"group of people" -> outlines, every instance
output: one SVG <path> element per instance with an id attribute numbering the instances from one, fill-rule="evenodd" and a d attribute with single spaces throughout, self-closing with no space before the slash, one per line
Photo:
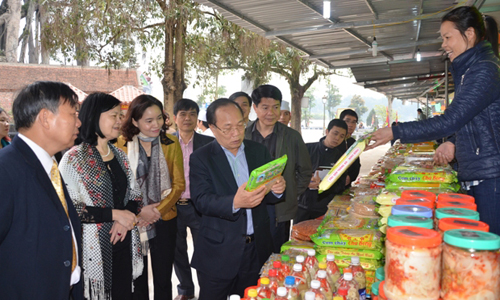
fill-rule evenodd
<path id="1" fill-rule="evenodd" d="M 239 92 L 213 102 L 206 110 L 206 125 L 214 137 L 197 134 L 199 107 L 193 100 L 181 99 L 175 103 L 173 119 L 178 130 L 169 135 L 162 103 L 150 95 L 141 95 L 132 101 L 126 115 L 122 116 L 119 100 L 106 93 L 91 93 L 80 106 L 77 95 L 66 85 L 58 82 L 36 82 L 19 91 L 13 103 L 13 115 L 18 135 L 8 141 L 8 115 L 0 110 L 0 184 L 2 192 L 0 213 L 0 299 L 148 299 L 148 265 L 152 268 L 155 299 L 172 299 L 172 267 L 180 281 L 177 300 L 193 299 L 195 292 L 190 266 L 197 270 L 201 300 L 225 300 L 229 294 L 243 294 L 243 289 L 257 282 L 261 265 L 289 239 L 291 220 L 295 223 L 320 216 L 326 212 L 328 202 L 352 183 L 359 174 L 360 164 L 358 159 L 336 184 L 319 196 L 317 191 L 321 172 L 332 166 L 355 141 L 351 136 L 359 119 L 353 110 L 344 110 L 339 118 L 329 121 L 325 136 L 315 143 L 305 144 L 298 132 L 279 122 L 283 94 L 273 85 L 261 85 L 249 95 Z M 456 156 L 459 177 L 464 187 L 475 197 L 482 220 L 489 223 L 491 231 L 499 233 L 500 194 L 497 181 L 500 176 L 500 78 L 497 42 L 486 33 L 497 30 L 495 21 L 484 19 L 474 7 L 460 7 L 443 16 L 441 28 L 443 46 L 452 61 L 452 71 L 456 84 L 455 99 L 442 116 L 379 130 L 373 134 L 371 149 L 395 138 L 407 143 L 451 137 L 436 150 L 435 162 L 448 163 Z M 285 154 L 289 157 L 281 177 L 270 187 L 247 191 L 245 187 L 251 170 Z M 194 253 L 191 264 L 187 254 L 187 227 L 193 236 Z M 253 122 L 247 119 L 252 106 L 257 116 Z M 59 165 L 53 157 L 62 152 Z"/>

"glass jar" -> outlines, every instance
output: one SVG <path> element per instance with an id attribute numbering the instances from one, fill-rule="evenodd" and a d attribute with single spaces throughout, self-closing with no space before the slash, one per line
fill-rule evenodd
<path id="1" fill-rule="evenodd" d="M 458 208 L 463 208 L 475 211 L 477 211 L 477 205 L 474 203 L 461 201 L 455 200 L 453 201 L 440 201 L 437 203 L 437 207 L 438 209 L 441 208 L 453 207 Z"/>
<path id="2" fill-rule="evenodd" d="M 411 205 L 396 205 L 392 207 L 391 214 L 394 215 L 408 215 L 421 217 L 432 218 L 433 214 L 433 210 L 426 207 Z"/>
<path id="3" fill-rule="evenodd" d="M 441 270 L 441 264 L 442 238 L 437 232 L 431 229 L 407 226 L 396 227 L 388 228 L 386 240 L 386 253 L 385 280 L 384 291 L 388 300 L 435 300 L 439 299 L 439 289 Z"/>
<path id="4" fill-rule="evenodd" d="M 424 198 L 434 202 L 436 201 L 436 194 L 428 191 L 420 190 L 405 190 L 407 191 L 402 191 L 401 196 L 403 198 Z"/>
<path id="5" fill-rule="evenodd" d="M 388 219 L 388 227 L 405 226 L 409 226 L 420 227 L 429 229 L 433 229 L 433 220 L 429 218 L 423 217 L 404 215 L 391 215 Z"/>
<path id="6" fill-rule="evenodd" d="M 432 209 L 434 209 L 434 202 L 424 198 L 401 198 L 396 201 L 396 205 L 413 205 L 426 207 Z"/>
<path id="7" fill-rule="evenodd" d="M 443 218 L 458 218 L 475 220 L 479 220 L 480 217 L 478 212 L 472 210 L 461 208 L 456 208 L 451 207 L 447 208 L 442 208 L 436 209 L 435 214 L 434 223 L 434 227 L 437 231 L 438 227 L 438 221 Z"/>
<path id="8" fill-rule="evenodd" d="M 475 220 L 471 220 L 456 218 L 443 218 L 439 220 L 438 228 L 438 232 L 442 234 L 448 230 L 459 229 L 467 229 L 480 231 L 487 232 L 489 231 L 489 225 L 484 222 Z"/>
<path id="9" fill-rule="evenodd" d="M 443 259 L 443 271 L 441 285 L 441 295 L 444 300 L 457 300 L 470 299 L 493 300 L 499 299 L 500 291 L 500 237 L 493 233 L 463 229 L 447 230 L 444 234 Z"/>
<path id="10" fill-rule="evenodd" d="M 459 201 L 466 202 L 475 203 L 475 198 L 472 196 L 464 194 L 454 193 L 443 193 L 438 195 L 437 199 L 438 203 L 440 201 Z"/>

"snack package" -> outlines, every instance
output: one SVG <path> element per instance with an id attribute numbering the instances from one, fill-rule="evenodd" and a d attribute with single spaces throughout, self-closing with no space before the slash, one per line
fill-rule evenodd
<path id="1" fill-rule="evenodd" d="M 319 194 L 327 190 L 331 187 L 362 153 L 366 146 L 368 139 L 371 135 L 371 134 L 363 136 L 356 141 L 342 156 L 336 163 L 321 182 L 319 186 L 318 192 Z"/>
<path id="2" fill-rule="evenodd" d="M 327 229 L 313 235 L 310 237 L 314 243 L 319 246 L 325 246 L 358 249 L 382 249 L 382 233 L 376 229 L 366 229 L 362 230 L 350 229 Z"/>
<path id="3" fill-rule="evenodd" d="M 398 183 L 452 183 L 457 182 L 456 172 L 448 168 L 443 168 L 435 167 L 432 169 L 428 169 L 420 168 L 408 165 L 400 165 L 389 175 L 387 177 L 387 182 Z"/>
<path id="4" fill-rule="evenodd" d="M 379 194 L 380 191 L 382 187 L 376 188 L 375 187 L 373 188 L 370 186 L 359 185 L 357 186 L 351 187 L 350 192 L 350 193 L 353 197 L 366 196 L 370 196 L 374 197 Z"/>
<path id="5" fill-rule="evenodd" d="M 392 212 L 392 209 L 393 205 L 381 205 L 381 206 L 377 208 L 377 212 L 384 218 L 386 218 L 390 216 Z"/>
<path id="6" fill-rule="evenodd" d="M 307 241 L 311 241 L 310 236 L 315 233 L 316 233 L 318 228 L 323 221 L 321 220 L 307 220 L 299 223 L 295 225 L 293 225 L 291 234 L 291 238 L 296 240 Z"/>
<path id="7" fill-rule="evenodd" d="M 318 255 L 334 254 L 336 258 L 339 257 L 348 257 L 357 256 L 363 259 L 367 259 L 378 260 L 384 258 L 384 254 L 380 250 L 358 249 L 341 248 L 333 247 L 329 247 L 315 246 L 316 251 Z"/>
<path id="8" fill-rule="evenodd" d="M 281 175 L 286 165 L 287 160 L 287 156 L 286 154 L 281 157 L 263 165 L 253 170 L 250 175 L 246 186 L 245 190 L 252 191 L 256 189 L 262 185 L 266 185 L 268 191 L 274 183 Z"/>
<path id="9" fill-rule="evenodd" d="M 267 276 L 269 270 L 273 268 L 273 265 L 274 261 L 281 261 L 281 255 L 279 254 L 274 253 L 270 255 L 270 256 L 261 268 L 260 273 L 263 276 Z"/>
<path id="10" fill-rule="evenodd" d="M 383 266 L 383 264 L 381 260 L 377 260 L 371 259 L 360 258 L 360 263 L 364 270 L 376 271 L 376 269 L 382 266 Z M 335 262 L 341 271 L 344 268 L 349 267 L 349 266 L 351 262 L 351 257 L 339 257 L 338 259 L 336 255 L 335 258 Z M 318 255 L 316 256 L 319 262 L 326 262 L 326 255 Z"/>
<path id="11" fill-rule="evenodd" d="M 424 190 L 438 194 L 448 192 L 456 192 L 460 189 L 460 185 L 457 183 L 417 183 L 413 182 L 413 183 L 408 182 L 404 183 L 398 182 L 390 182 L 386 184 L 385 189 L 390 192 L 400 193 L 405 190 L 416 190 L 414 189 Z"/>
<path id="12" fill-rule="evenodd" d="M 396 201 L 396 200 L 400 198 L 400 192 L 398 195 L 397 191 L 393 192 L 391 192 L 386 189 L 382 189 L 375 199 L 376 202 L 382 205 L 395 205 Z"/>
<path id="13" fill-rule="evenodd" d="M 377 216 L 376 209 L 376 203 L 371 196 L 365 196 L 363 197 L 357 197 L 353 198 L 352 203 L 349 209 L 349 212 L 352 212 L 358 215 L 367 216 Z"/>
<path id="14" fill-rule="evenodd" d="M 351 215 L 353 214 L 348 214 L 348 215 L 340 217 L 327 216 L 318 228 L 318 232 L 322 232 L 323 230 L 330 229 L 374 229 L 378 228 L 378 222 L 377 218 L 361 218 Z"/>
<path id="15" fill-rule="evenodd" d="M 282 254 L 289 254 L 292 250 L 305 253 L 307 257 L 307 250 L 314 249 L 315 244 L 311 242 L 302 241 L 294 240 L 289 240 L 281 246 L 281 250 L 280 248 Z"/>

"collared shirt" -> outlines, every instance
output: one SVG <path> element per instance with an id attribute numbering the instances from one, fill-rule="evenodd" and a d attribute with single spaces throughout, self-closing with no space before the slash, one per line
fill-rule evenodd
<path id="1" fill-rule="evenodd" d="M 273 131 L 273 132 L 264 138 L 256 127 L 258 122 L 258 118 L 254 123 L 253 125 L 252 132 L 252 140 L 259 143 L 264 145 L 267 148 L 271 155 L 272 159 L 276 159 L 276 145 L 277 141 L 276 126 L 274 126 Z"/>
<path id="2" fill-rule="evenodd" d="M 249 173 L 248 166 L 244 149 L 244 144 L 242 143 L 239 148 L 236 156 L 228 150 L 222 146 L 221 146 L 227 158 L 231 168 L 238 187 L 249 180 Z M 250 235 L 254 233 L 252 214 L 252 209 L 246 209 L 247 217 L 247 235 Z M 239 209 L 234 209 L 234 203 L 233 206 L 233 213 L 239 212 Z"/>
<path id="3" fill-rule="evenodd" d="M 55 158 L 51 157 L 46 151 L 37 144 L 22 134 L 18 132 L 18 137 L 22 139 L 31 149 L 39 160 L 47 174 L 50 180 L 51 178 L 51 171 L 53 163 L 55 160 Z M 73 285 L 79 282 L 81 274 L 81 269 L 78 263 L 79 259 L 78 254 L 78 246 L 74 232 L 74 231 L 70 218 L 69 220 L 70 224 L 73 238 L 73 242 L 75 247 L 77 264 L 74 270 L 71 275 L 70 284 Z"/>
<path id="4" fill-rule="evenodd" d="M 207 129 L 203 132 L 201 134 L 212 137 L 214 137 L 214 135 L 211 129 L 209 128 Z"/>
<path id="5" fill-rule="evenodd" d="M 185 191 L 181 194 L 180 198 L 190 199 L 190 180 L 189 176 L 190 168 L 189 166 L 190 156 L 193 152 L 193 143 L 194 133 L 190 140 L 186 143 L 183 140 L 180 134 L 180 132 L 178 135 L 182 152 L 183 154 L 184 175 L 185 179 Z"/>

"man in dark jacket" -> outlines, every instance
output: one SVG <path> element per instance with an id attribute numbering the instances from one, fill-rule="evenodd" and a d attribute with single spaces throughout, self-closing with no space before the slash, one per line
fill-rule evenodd
<path id="1" fill-rule="evenodd" d="M 356 128 L 358 121 L 358 115 L 354 110 L 350 109 L 345 109 L 340 115 L 339 119 L 344 121 L 348 125 L 348 130 L 345 142 L 339 145 L 338 148 L 342 153 L 342 154 L 346 152 L 356 141 L 352 136 Z M 347 174 L 345 183 L 347 187 L 350 187 L 352 182 L 356 180 L 359 174 L 361 166 L 360 162 L 360 158 L 357 158 L 349 168 Z"/>
<path id="2" fill-rule="evenodd" d="M 283 175 L 287 183 L 287 188 L 285 192 L 284 199 L 275 205 L 269 205 L 268 209 L 271 220 L 271 231 L 275 247 L 274 251 L 279 253 L 282 244 L 289 240 L 290 232 L 290 221 L 295 217 L 298 205 L 297 197 L 304 193 L 310 181 L 312 173 L 311 163 L 307 149 L 300 134 L 296 131 L 278 122 L 280 115 L 280 108 L 282 99 L 282 95 L 279 89 L 271 85 L 262 85 L 253 91 L 252 96 L 254 109 L 258 117 L 256 121 L 250 123 L 246 129 L 245 138 L 255 141 L 264 145 L 270 153 L 272 158 L 275 159 L 287 154 L 288 158 L 287 164 L 284 170 Z"/>
<path id="3" fill-rule="evenodd" d="M 343 121 L 339 119 L 332 119 L 328 125 L 326 132 L 326 136 L 321 138 L 319 142 L 305 144 L 308 150 L 310 155 L 313 171 L 313 176 L 309 185 L 305 193 L 299 196 L 299 205 L 296 216 L 294 219 L 294 223 L 317 218 L 323 215 L 327 212 L 327 206 L 334 196 L 345 190 L 345 179 L 347 176 L 346 172 L 329 189 L 318 195 L 318 188 L 322 179 L 319 175 L 318 168 L 323 167 L 331 168 L 343 154 L 337 147 L 344 142 L 347 131 L 347 124 Z"/>

